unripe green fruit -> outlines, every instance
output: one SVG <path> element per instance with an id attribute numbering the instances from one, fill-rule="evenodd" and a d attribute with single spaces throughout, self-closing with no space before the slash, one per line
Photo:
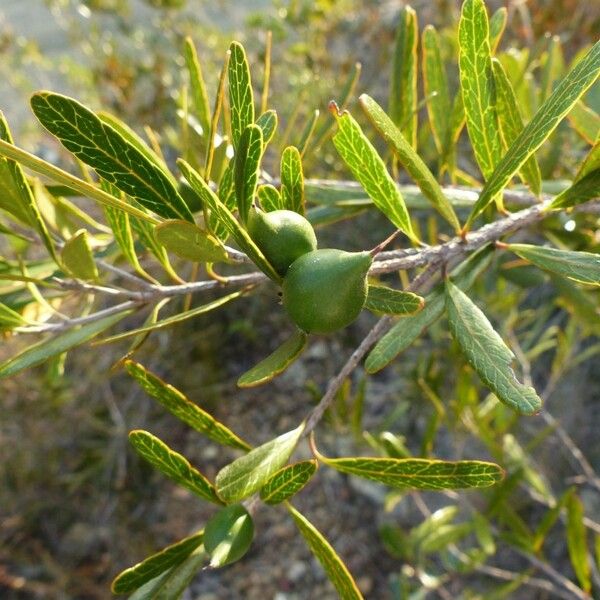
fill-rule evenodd
<path id="1" fill-rule="evenodd" d="M 321 249 L 304 254 L 291 265 L 283 281 L 283 303 L 289 315 L 299 328 L 308 333 L 329 333 L 347 326 L 357 318 L 366 301 L 367 291 L 367 274 L 373 259 L 369 252 L 352 253 L 334 249 Z"/>
<path id="2" fill-rule="evenodd" d="M 313 227 L 306 218 L 295 212 L 287 210 L 278 210 L 270 212 L 265 212 L 257 208 L 252 207 L 249 212 L 247 227 L 249 234 L 270 263 L 281 276 L 285 275 L 290 265 L 301 256 L 316 249 L 317 242 Z"/>
<path id="3" fill-rule="evenodd" d="M 214 516 L 210 519 L 205 528 L 203 542 L 206 552 L 211 556 L 211 567 L 220 567 L 238 560 L 246 553 L 250 546 L 254 535 L 254 527 L 252 518 L 246 509 L 240 504 L 234 504 L 223 508 Z"/>

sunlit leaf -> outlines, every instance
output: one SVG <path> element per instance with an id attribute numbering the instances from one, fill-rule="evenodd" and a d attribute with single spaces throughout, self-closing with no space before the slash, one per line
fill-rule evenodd
<path id="1" fill-rule="evenodd" d="M 581 178 L 575 181 L 572 185 L 555 197 L 550 206 L 553 209 L 572 207 L 583 203 L 595 198 L 600 197 L 600 168 L 588 173 Z"/>
<path id="2" fill-rule="evenodd" d="M 265 484 L 260 491 L 261 500 L 267 504 L 278 504 L 290 498 L 301 490 L 310 480 L 315 473 L 317 468 L 317 460 L 307 460 L 288 465 L 284 467 L 274 474 Z"/>
<path id="3" fill-rule="evenodd" d="M 254 524 L 251 516 L 246 508 L 241 504 L 234 504 L 223 508 L 207 522 L 204 532 L 204 545 L 206 552 L 211 556 L 210 567 L 218 568 L 237 561 L 244 556 L 250 547 L 254 534 Z"/>
<path id="4" fill-rule="evenodd" d="M 189 76 L 194 113 L 198 120 L 202 129 L 204 135 L 208 135 L 210 128 L 211 115 L 206 87 L 196 49 L 192 39 L 187 36 L 184 41 L 184 56 Z"/>
<path id="5" fill-rule="evenodd" d="M 284 209 L 284 207 L 280 193 L 275 187 L 269 184 L 258 186 L 257 195 L 261 206 L 265 212 L 269 212 Z"/>
<path id="6" fill-rule="evenodd" d="M 572 566 L 583 590 L 589 593 L 591 589 L 590 566 L 587 549 L 587 535 L 585 526 L 583 522 L 584 514 L 584 505 L 576 494 L 572 494 L 568 498 L 566 503 L 567 511 L 566 535 L 567 539 L 567 545 Z"/>
<path id="7" fill-rule="evenodd" d="M 281 201 L 284 208 L 298 213 L 304 215 L 305 211 L 304 198 L 304 181 L 301 158 L 300 154 L 297 148 L 293 146 L 289 146 L 283 151 L 281 159 Z"/>
<path id="8" fill-rule="evenodd" d="M 231 116 L 231 123 L 234 148 L 237 150 L 241 137 L 246 128 L 254 123 L 255 118 L 253 93 L 249 66 L 244 48 L 239 42 L 233 42 L 230 46 L 230 55 L 228 67 L 229 93 Z"/>
<path id="9" fill-rule="evenodd" d="M 276 130 L 278 122 L 277 114 L 275 110 L 269 110 L 260 115 L 255 124 L 261 128 L 263 136 L 263 153 L 264 150 L 272 139 Z"/>
<path id="10" fill-rule="evenodd" d="M 413 314 L 423 309 L 425 302 L 424 298 L 413 293 L 377 285 L 369 285 L 365 308 L 374 312 L 382 314 L 397 315 L 402 315 Z"/>
<path id="11" fill-rule="evenodd" d="M 508 16 L 508 12 L 507 8 L 503 6 L 498 9 L 492 16 L 489 21 L 489 41 L 491 53 L 494 54 L 500 42 L 506 26 Z"/>
<path id="12" fill-rule="evenodd" d="M 98 277 L 98 271 L 94 259 L 89 240 L 89 234 L 85 229 L 81 229 L 65 242 L 61 252 L 61 261 L 63 265 L 74 277 L 85 280 L 96 280 Z"/>
<path id="13" fill-rule="evenodd" d="M 600 115 L 580 100 L 572 108 L 568 115 L 568 119 L 574 128 L 588 143 L 592 144 L 597 140 L 600 133 Z"/>
<path id="14" fill-rule="evenodd" d="M 235 156 L 234 171 L 234 180 L 238 211 L 242 222 L 246 223 L 249 211 L 255 196 L 258 179 L 260 163 L 263 151 L 263 135 L 262 130 L 258 125 L 252 124 L 243 131 L 238 143 Z"/>
<path id="15" fill-rule="evenodd" d="M 155 231 L 156 240 L 168 250 L 180 257 L 195 262 L 218 262 L 227 260 L 227 253 L 219 241 L 204 230 L 191 222 L 180 220 L 168 220 L 156 226 Z"/>
<path id="16" fill-rule="evenodd" d="M 304 429 L 304 422 L 299 427 L 276 438 L 258 447 L 221 469 L 216 478 L 216 486 L 219 497 L 228 503 L 237 502 L 258 491 L 289 459 Z"/>

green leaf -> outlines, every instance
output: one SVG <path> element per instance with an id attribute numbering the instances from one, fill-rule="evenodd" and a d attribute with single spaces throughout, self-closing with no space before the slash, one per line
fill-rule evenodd
<path id="1" fill-rule="evenodd" d="M 480 487 L 489 487 L 499 482 L 504 476 L 503 470 L 496 464 L 487 462 L 466 460 L 453 462 L 449 461 L 408 458 L 404 459 L 361 457 L 334 459 L 327 458 L 319 455 L 319 459 L 328 466 L 341 472 L 384 484 L 390 487 L 400 489 L 428 489 L 432 490 L 449 489 L 462 489 Z"/>
<path id="2" fill-rule="evenodd" d="M 316 460 L 307 460 L 285 466 L 273 475 L 260 490 L 260 496 L 263 502 L 273 505 L 281 503 L 293 496 L 303 489 L 313 476 L 315 474 L 318 464 Z"/>
<path id="3" fill-rule="evenodd" d="M 69 330 L 58 334 L 53 334 L 48 338 L 28 348 L 0 364 L 0 379 L 8 377 L 28 368 L 41 364 L 50 358 L 59 355 L 72 348 L 88 341 L 103 331 L 116 324 L 126 316 L 132 313 L 133 309 L 127 309 Z"/>
<path id="4" fill-rule="evenodd" d="M 438 153 L 444 156 L 449 140 L 449 117 L 452 109 L 446 73 L 440 50 L 439 36 L 435 28 L 431 25 L 426 25 L 422 35 L 423 61 L 422 65 L 427 109 L 431 128 Z"/>
<path id="5" fill-rule="evenodd" d="M 296 330 L 293 335 L 289 338 L 271 354 L 242 375 L 238 380 L 237 385 L 242 388 L 255 387 L 266 383 L 283 372 L 298 358 L 305 348 L 307 343 L 307 335 L 300 330 Z"/>
<path id="6" fill-rule="evenodd" d="M 517 99 L 511 84 L 501 64 L 497 59 L 493 59 L 492 64 L 497 97 L 497 110 L 501 133 L 505 144 L 508 148 L 517 138 L 524 125 L 519 109 Z M 533 194 L 539 197 L 541 190 L 541 177 L 540 168 L 533 153 L 522 166 L 520 172 L 521 178 L 530 188 Z"/>
<path id="7" fill-rule="evenodd" d="M 482 311 L 470 300 L 468 296 L 450 281 L 446 281 L 446 305 L 451 333 L 459 344 L 468 361 L 483 381 L 503 403 L 523 414 L 535 414 L 541 407 L 541 400 L 533 388 L 522 384 L 517 380 L 510 366 L 514 355 L 491 325 Z"/>
<path id="8" fill-rule="evenodd" d="M 426 298 L 423 310 L 416 314 L 401 319 L 383 336 L 370 353 L 365 363 L 365 367 L 368 373 L 374 373 L 385 367 L 416 340 L 422 333 L 426 329 L 442 315 L 445 305 L 443 284 L 438 284 Z M 456 284 L 463 289 L 469 289 L 477 277 L 488 267 L 491 257 L 491 245 L 475 253 L 451 274 L 456 278 Z"/>
<path id="9" fill-rule="evenodd" d="M 168 250 L 180 257 L 195 262 L 218 262 L 227 260 L 227 253 L 219 241 L 207 232 L 196 225 L 187 221 L 179 220 L 168 220 L 156 226 L 154 233 L 158 242 Z"/>
<path id="10" fill-rule="evenodd" d="M 308 148 L 313 136 L 315 132 L 316 127 L 320 114 L 319 108 L 311 112 L 299 137 L 299 140 L 297 146 L 301 156 L 303 156 Z"/>
<path id="11" fill-rule="evenodd" d="M 341 600 L 363 600 L 363 597 L 347 567 L 331 545 L 306 517 L 288 503 L 287 508 L 310 549 L 321 564 L 331 582 L 335 588 Z"/>
<path id="12" fill-rule="evenodd" d="M 240 225 L 227 207 L 219 199 L 202 178 L 186 161 L 179 159 L 178 164 L 181 171 L 192 187 L 203 199 L 206 204 L 219 220 L 226 227 L 237 243 L 240 249 L 269 277 L 277 282 L 281 281 L 280 277 L 264 256 L 245 230 Z"/>
<path id="13" fill-rule="evenodd" d="M 412 148 L 417 148 L 417 62 L 418 22 L 416 12 L 407 4 L 401 11 L 399 23 L 396 32 L 390 87 L 389 109 L 392 119 Z"/>
<path id="14" fill-rule="evenodd" d="M 509 148 L 486 183 L 465 225 L 466 230 L 472 222 L 487 206 L 498 193 L 503 190 L 513 176 L 550 135 L 559 123 L 596 79 L 600 71 L 600 42 L 597 42 L 557 86 Z"/>
<path id="15" fill-rule="evenodd" d="M 224 172 L 219 184 L 217 196 L 225 207 L 232 213 L 236 210 L 237 201 L 235 192 L 234 173 L 234 165 L 235 161 L 230 161 Z M 209 226 L 214 235 L 223 242 L 227 240 L 230 234 L 229 230 L 219 218 L 217 213 L 211 210 L 209 216 Z"/>
<path id="16" fill-rule="evenodd" d="M 497 119 L 489 37 L 489 28 L 487 12 L 483 0 L 464 0 L 459 27 L 459 59 L 461 88 L 468 132 L 477 162 L 486 180 L 490 177 L 500 159 L 502 149 Z"/>
<path id="17" fill-rule="evenodd" d="M 123 191 L 146 208 L 165 218 L 182 218 L 193 222 L 193 217 L 169 176 L 143 153 L 130 143 L 112 127 L 104 122 L 90 110 L 72 98 L 49 92 L 38 92 L 31 97 L 31 105 L 34 113 L 47 130 L 58 138 L 65 147 L 81 160 L 93 168 L 102 177 Z"/>
<path id="18" fill-rule="evenodd" d="M 218 495 L 227 503 L 237 502 L 249 496 L 260 489 L 288 460 L 296 446 L 304 429 L 304 422 L 299 427 L 276 438 L 260 446 L 221 469 L 216 478 L 216 484 Z"/>
<path id="19" fill-rule="evenodd" d="M 260 185 L 257 191 L 257 195 L 261 206 L 265 212 L 269 212 L 284 209 L 284 207 L 280 193 L 275 187 L 270 184 Z"/>
<path id="20" fill-rule="evenodd" d="M 23 223 L 34 227 L 52 258 L 59 265 L 59 260 L 46 225 L 39 210 L 32 190 L 19 163 L 7 158 L 0 158 L 0 207 Z M 0 140 L 13 144 L 13 140 L 8 124 L 1 110 L 0 112 Z"/>
<path id="21" fill-rule="evenodd" d="M 191 38 L 187 36 L 184 41 L 184 55 L 190 82 L 194 113 L 200 124 L 204 135 L 208 135 L 210 130 L 211 114 L 208 97 L 200 63 L 198 59 L 196 48 Z"/>
<path id="22" fill-rule="evenodd" d="M 105 206 L 104 209 L 106 220 L 113 233 L 114 239 L 126 260 L 132 265 L 135 271 L 147 277 L 145 272 L 139 262 L 135 248 L 135 243 L 133 237 L 130 220 L 130 215 L 111 206 Z"/>
<path id="23" fill-rule="evenodd" d="M 364 93 L 360 98 L 361 106 L 377 130 L 392 148 L 399 160 L 417 184 L 425 196 L 448 222 L 458 231 L 460 227 L 458 219 L 449 201 L 445 196 L 440 186 L 424 162 L 407 142 L 399 130 L 376 102 Z"/>
<path id="24" fill-rule="evenodd" d="M 572 185 L 555 197 L 550 206 L 551 209 L 566 208 L 572 207 L 583 203 L 600 196 L 600 168 L 592 171 L 576 181 Z"/>
<path id="25" fill-rule="evenodd" d="M 575 489 L 571 488 L 562 495 L 559 501 L 554 504 L 554 506 L 546 511 L 543 518 L 535 532 L 534 538 L 532 545 L 534 552 L 538 553 L 542 548 L 544 542 L 549 531 L 559 518 L 561 513 Z"/>
<path id="26" fill-rule="evenodd" d="M 114 594 L 126 594 L 134 591 L 166 571 L 183 563 L 193 551 L 200 547 L 203 541 L 203 532 L 199 532 L 170 545 L 135 565 L 123 571 L 113 580 L 111 589 Z"/>
<path id="27" fill-rule="evenodd" d="M 243 132 L 238 144 L 234 160 L 234 180 L 238 211 L 242 223 L 246 223 L 249 210 L 252 204 L 256 190 L 258 179 L 261 158 L 263 151 L 263 143 L 262 130 L 258 125 L 252 124 L 247 127 Z"/>
<path id="28" fill-rule="evenodd" d="M 281 201 L 285 209 L 293 211 L 305 215 L 304 181 L 301 158 L 299 150 L 293 146 L 288 146 L 282 153 L 280 169 L 281 173 Z"/>
<path id="29" fill-rule="evenodd" d="M 503 6 L 494 13 L 490 19 L 489 24 L 489 41 L 491 54 L 495 53 L 499 44 L 507 22 L 508 12 L 507 8 Z"/>
<path id="30" fill-rule="evenodd" d="M 577 173 L 574 182 L 578 181 L 593 171 L 600 169 L 600 137 L 599 137 L 581 165 Z"/>
<path id="31" fill-rule="evenodd" d="M 61 261 L 66 270 L 75 277 L 84 280 L 96 280 L 98 277 L 98 272 L 89 241 L 89 235 L 86 229 L 81 229 L 68 239 L 64 245 L 61 252 Z"/>
<path id="32" fill-rule="evenodd" d="M 567 535 L 567 545 L 572 566 L 582 588 L 585 592 L 589 593 L 591 589 L 590 570 L 590 566 L 587 549 L 587 534 L 585 526 L 583 522 L 584 516 L 584 508 L 582 502 L 576 494 L 571 494 L 567 501 L 567 521 L 566 525 Z"/>
<path id="33" fill-rule="evenodd" d="M 277 128 L 278 120 L 277 114 L 275 110 L 269 110 L 260 115 L 255 124 L 261 128 L 263 136 L 263 152 L 273 137 Z"/>
<path id="34" fill-rule="evenodd" d="M 586 252 L 570 251 L 524 244 L 509 244 L 508 249 L 523 258 L 541 268 L 579 282 L 599 286 L 600 282 L 600 254 Z"/>
<path id="35" fill-rule="evenodd" d="M 27 324 L 27 321 L 17 312 L 5 304 L 0 302 L 0 330 L 13 329 L 11 328 L 21 326 Z"/>
<path id="36" fill-rule="evenodd" d="M 233 145 L 237 152 L 238 146 L 243 133 L 255 121 L 254 103 L 250 71 L 245 51 L 242 45 L 237 42 L 233 42 L 230 46 L 230 57 L 228 67 L 229 93 L 231 116 L 231 124 L 233 141 Z"/>
<path id="37" fill-rule="evenodd" d="M 578 101 L 573 107 L 568 115 L 568 118 L 573 127 L 588 143 L 592 144 L 597 140 L 600 133 L 600 116 L 593 110 L 581 101 Z"/>
<path id="38" fill-rule="evenodd" d="M 156 400 L 177 418 L 198 432 L 206 436 L 217 443 L 246 451 L 250 450 L 250 446 L 229 429 L 172 386 L 166 383 L 154 374 L 147 370 L 140 364 L 128 359 L 123 366 L 128 374 L 133 377 L 146 393 Z"/>
<path id="39" fill-rule="evenodd" d="M 222 504 L 213 485 L 196 469 L 192 467 L 186 458 L 180 454 L 172 450 L 161 440 L 147 431 L 141 430 L 134 430 L 129 433 L 130 442 L 141 457 L 148 461 L 152 466 L 177 483 L 203 499 L 218 504 Z"/>
<path id="40" fill-rule="evenodd" d="M 391 176 L 388 172 L 383 161 L 367 138 L 354 118 L 346 111 L 340 114 L 336 111 L 338 130 L 332 139 L 338 152 L 357 180 L 363 187 L 376 206 L 394 225 L 400 229 L 412 240 L 416 240 L 404 200 Z"/>
<path id="41" fill-rule="evenodd" d="M 129 330 L 101 340 L 94 344 L 101 345 L 114 342 L 144 333 L 166 328 L 202 314 L 212 311 L 244 295 L 245 290 L 239 290 L 210 302 L 172 316 L 138 328 Z"/>
<path id="42" fill-rule="evenodd" d="M 251 516 L 246 508 L 240 504 L 234 504 L 223 508 L 209 520 L 205 528 L 204 543 L 205 550 L 211 557 L 210 568 L 219 568 L 237 561 L 245 555 L 250 547 L 254 536 L 254 524 Z"/>
<path id="43" fill-rule="evenodd" d="M 424 298 L 413 293 L 377 285 L 369 285 L 365 308 L 376 313 L 394 315 L 400 315 L 413 314 L 422 310 L 425 304 Z"/>

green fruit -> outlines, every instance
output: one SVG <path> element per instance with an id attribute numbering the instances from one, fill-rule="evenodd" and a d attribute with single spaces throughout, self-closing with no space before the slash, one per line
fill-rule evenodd
<path id="1" fill-rule="evenodd" d="M 287 210 L 278 210 L 270 212 L 265 212 L 260 209 L 251 207 L 246 227 L 251 237 L 270 263 L 281 276 L 285 275 L 290 265 L 301 256 L 317 248 L 317 240 L 312 226 L 307 219 L 295 212 Z"/>
<path id="2" fill-rule="evenodd" d="M 306 333 L 329 333 L 347 326 L 357 318 L 366 301 L 367 291 L 366 276 L 373 259 L 369 252 L 352 253 L 334 249 L 320 249 L 303 255 L 292 264 L 284 278 L 283 287 L 283 304 L 292 320 Z"/>
<path id="3" fill-rule="evenodd" d="M 246 509 L 240 504 L 235 504 L 223 508 L 213 517 L 209 521 L 204 530 L 203 544 L 206 552 L 211 556 L 211 567 L 220 567 L 238 560 L 244 556 L 251 544 L 254 533 L 254 527 L 252 518 Z"/>

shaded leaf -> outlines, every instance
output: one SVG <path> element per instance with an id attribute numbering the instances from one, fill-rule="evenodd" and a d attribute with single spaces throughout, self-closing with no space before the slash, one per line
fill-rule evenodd
<path id="1" fill-rule="evenodd" d="M 557 502 L 549 509 L 545 513 L 543 518 L 535 532 L 534 539 L 532 543 L 532 548 L 536 553 L 540 551 L 548 533 L 560 516 L 561 513 L 575 489 L 571 488 L 565 492 Z"/>
<path id="2" fill-rule="evenodd" d="M 245 555 L 251 545 L 254 534 L 254 524 L 251 516 L 245 507 L 240 504 L 234 504 L 223 508 L 209 520 L 205 528 L 204 543 L 205 549 L 211 558 L 210 564 L 211 568 L 218 568 L 237 561 Z"/>
<path id="3" fill-rule="evenodd" d="M 357 180 L 363 187 L 376 206 L 396 227 L 400 229 L 412 240 L 416 239 L 405 204 L 404 200 L 394 181 L 388 172 L 383 161 L 365 135 L 356 120 L 347 112 L 340 113 L 336 112 L 338 130 L 332 139 L 338 152 Z"/>
<path id="4" fill-rule="evenodd" d="M 99 119 L 93 112 L 72 98 L 49 92 L 38 92 L 31 97 L 31 106 L 36 116 L 48 131 L 57 137 L 65 147 L 81 160 L 93 168 L 102 177 L 126 193 L 146 208 L 165 218 L 182 218 L 193 222 L 192 215 L 173 183 L 172 178 L 113 128 Z"/>
<path id="5" fill-rule="evenodd" d="M 305 348 L 307 343 L 307 335 L 300 330 L 296 330 L 293 335 L 289 338 L 272 353 L 253 367 L 248 371 L 241 375 L 237 382 L 238 386 L 243 388 L 259 386 L 271 380 L 283 372 L 298 358 Z"/>
<path id="6" fill-rule="evenodd" d="M 168 384 L 136 362 L 127 359 L 124 365 L 125 371 L 134 378 L 144 391 L 156 400 L 177 418 L 198 432 L 206 436 L 217 443 L 246 451 L 251 447 L 228 428 L 222 424 L 175 388 Z"/>
<path id="7" fill-rule="evenodd" d="M 245 51 L 242 45 L 237 42 L 233 42 L 230 46 L 230 56 L 228 66 L 229 94 L 233 143 L 236 152 L 243 133 L 255 121 L 254 103 L 250 71 Z"/>
<path id="8" fill-rule="evenodd" d="M 547 99 L 511 145 L 494 171 L 487 181 L 465 225 L 465 230 L 503 188 L 509 183 L 511 178 L 522 166 L 525 162 L 550 135 L 573 106 L 597 78 L 600 71 L 600 42 L 597 42 L 590 50 L 558 84 L 551 95 Z"/>
<path id="9" fill-rule="evenodd" d="M 576 494 L 573 494 L 568 497 L 566 504 L 567 510 L 567 521 L 566 525 L 567 535 L 567 545 L 572 566 L 583 590 L 589 593 L 591 589 L 590 571 L 590 567 L 587 550 L 587 534 L 585 526 L 583 522 L 584 514 L 584 508 L 582 502 Z"/>
<path id="10" fill-rule="evenodd" d="M 573 107 L 568 115 L 568 118 L 573 127 L 588 143 L 593 144 L 597 140 L 600 133 L 600 116 L 594 110 L 587 106 L 582 101 L 578 101 Z"/>
<path id="11" fill-rule="evenodd" d="M 362 600 L 363 598 L 352 576 L 344 563 L 329 543 L 310 521 L 292 506 L 288 504 L 287 508 L 310 549 L 321 564 L 331 582 L 335 588 L 341 600 Z"/>
<path id="12" fill-rule="evenodd" d="M 25 325 L 27 324 L 27 321 L 23 318 L 21 314 L 17 312 L 5 304 L 0 302 L 0 330 L 10 329 L 14 327 Z"/>
<path id="13" fill-rule="evenodd" d="M 179 220 L 168 220 L 156 226 L 154 231 L 157 241 L 179 257 L 196 262 L 217 262 L 227 260 L 227 253 L 219 241 L 207 232 L 196 225 L 187 221 Z"/>
<path id="14" fill-rule="evenodd" d="M 189 76 L 194 112 L 201 126 L 204 135 L 208 135 L 210 128 L 211 114 L 208 97 L 200 63 L 198 59 L 196 48 L 191 37 L 186 37 L 184 41 L 184 56 Z"/>
<path id="15" fill-rule="evenodd" d="M 34 345 L 27 348 L 15 356 L 0 364 L 0 379 L 13 375 L 23 370 L 39 364 L 70 349 L 86 342 L 117 323 L 126 316 L 132 313 L 134 309 L 127 309 L 103 318 L 57 334 L 53 334 L 48 338 Z"/>
<path id="16" fill-rule="evenodd" d="M 503 6 L 496 10 L 489 21 L 489 41 L 491 53 L 494 54 L 500 42 L 506 26 L 508 14 L 507 8 Z"/>
<path id="17" fill-rule="evenodd" d="M 318 465 L 317 460 L 307 460 L 285 466 L 273 475 L 260 490 L 260 498 L 267 504 L 278 504 L 290 498 L 301 490 L 310 480 L 315 473 Z"/>
<path id="18" fill-rule="evenodd" d="M 600 168 L 599 168 L 585 175 L 576 181 L 569 187 L 555 197 L 550 206 L 553 209 L 572 207 L 583 203 L 600 196 Z"/>
<path id="19" fill-rule="evenodd" d="M 470 299 L 467 295 L 451 282 L 446 281 L 446 306 L 451 334 L 459 344 L 468 361 L 482 380 L 495 394 L 501 401 L 522 414 L 533 414 L 541 408 L 541 400 L 533 388 L 520 383 L 516 378 L 510 364 L 515 357 L 489 322 L 486 316 Z"/>
<path id="20" fill-rule="evenodd" d="M 377 313 L 393 315 L 400 315 L 413 314 L 423 309 L 425 302 L 424 298 L 413 293 L 377 285 L 369 285 L 365 308 Z"/>
<path id="21" fill-rule="evenodd" d="M 114 594 L 126 594 L 134 591 L 166 571 L 181 564 L 195 550 L 203 543 L 203 532 L 199 532 L 170 545 L 158 552 L 122 572 L 113 580 L 111 588 Z"/>
<path id="22" fill-rule="evenodd" d="M 160 581 L 152 585 L 148 592 L 138 595 L 144 588 L 144 586 L 128 599 L 131 600 L 172 600 L 175 598 L 179 598 L 184 591 L 205 562 L 207 557 L 204 547 L 200 546 L 180 565 L 173 568 L 165 575 L 160 577 Z"/>
<path id="23" fill-rule="evenodd" d="M 162 440 L 144 430 L 134 430 L 129 433 L 130 442 L 141 457 L 148 461 L 152 466 L 177 483 L 203 499 L 218 504 L 222 504 L 213 485 L 196 469 L 190 465 L 189 461 L 185 457 L 169 448 Z"/>
<path id="24" fill-rule="evenodd" d="M 423 161 L 407 142 L 398 129 L 377 103 L 364 93 L 360 98 L 360 104 L 377 130 L 390 145 L 401 163 L 420 188 L 423 194 L 449 223 L 458 231 L 460 227 L 458 219 L 449 201 L 445 196 L 439 184 Z"/>
<path id="25" fill-rule="evenodd" d="M 509 244 L 508 249 L 523 258 L 541 268 L 579 282 L 595 285 L 600 285 L 600 254 L 585 252 L 571 251 L 525 244 Z"/>
<path id="26" fill-rule="evenodd" d="M 252 125 L 248 126 L 243 132 L 239 141 L 234 160 L 234 182 L 237 201 L 238 212 L 243 223 L 246 223 L 249 211 L 253 201 L 256 190 L 258 179 L 260 163 L 263 151 L 263 136 L 261 128 L 257 125 Z"/>
<path id="27" fill-rule="evenodd" d="M 89 241 L 89 234 L 85 229 L 81 229 L 65 242 L 61 252 L 61 261 L 66 270 L 75 277 L 84 280 L 96 280 L 98 277 L 98 272 Z"/>
<path id="28" fill-rule="evenodd" d="M 280 169 L 281 171 L 281 200 L 283 208 L 305 215 L 304 187 L 304 180 L 300 153 L 297 148 L 293 146 L 288 146 L 282 153 Z"/>
<path id="29" fill-rule="evenodd" d="M 259 490 L 289 459 L 304 429 L 304 422 L 299 427 L 276 438 L 258 447 L 221 469 L 216 478 L 216 485 L 218 494 L 225 502 L 230 503 L 239 501 Z"/>

